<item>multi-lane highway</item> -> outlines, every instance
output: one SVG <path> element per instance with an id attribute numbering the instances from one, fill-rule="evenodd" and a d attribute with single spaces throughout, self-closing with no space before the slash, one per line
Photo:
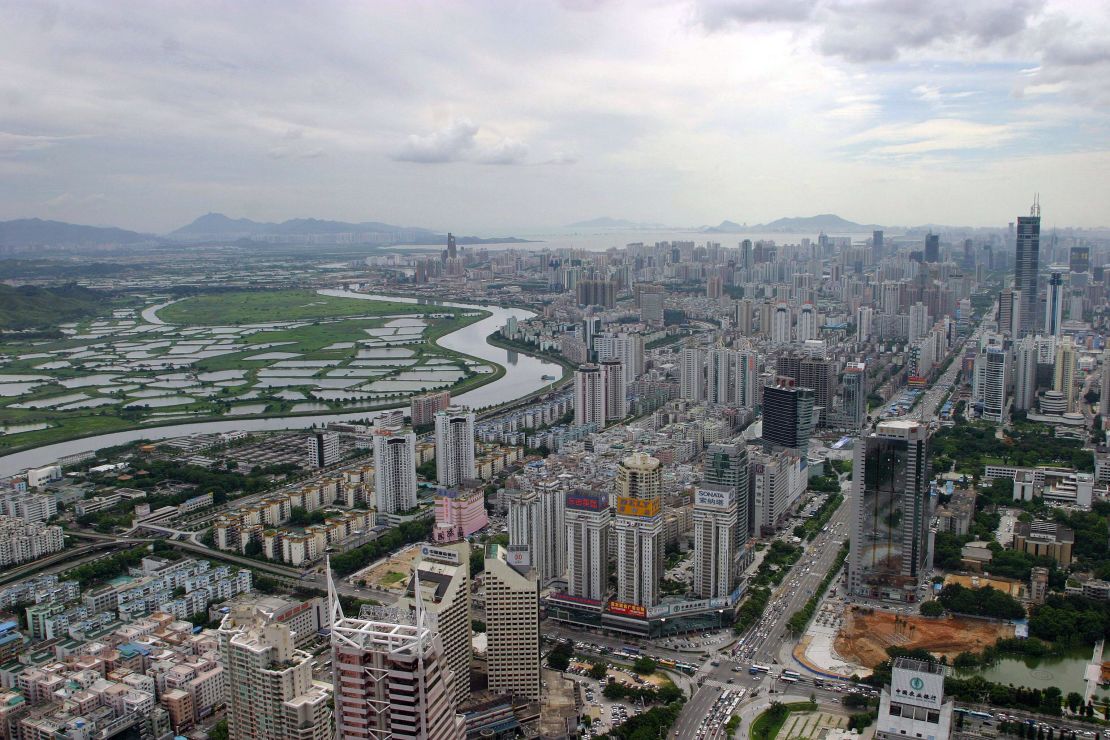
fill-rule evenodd
<path id="1" fill-rule="evenodd" d="M 787 629 L 787 621 L 814 595 L 828 571 L 833 565 L 841 545 L 848 539 L 848 524 L 851 508 L 850 495 L 846 495 L 846 500 L 832 516 L 826 529 L 806 546 L 805 554 L 793 567 L 789 575 L 775 591 L 761 620 L 744 634 L 738 646 L 714 655 L 702 667 L 697 676 L 702 684 L 687 703 L 672 729 L 671 738 L 693 738 L 701 721 L 709 712 L 720 692 L 730 685 L 748 688 L 747 700 L 769 692 L 775 679 L 767 675 L 751 677 L 747 671 L 752 663 L 773 666 L 780 662 L 784 646 L 793 640 Z M 850 482 L 844 480 L 842 484 L 845 494 L 850 494 Z M 781 668 L 774 668 L 776 674 Z"/>

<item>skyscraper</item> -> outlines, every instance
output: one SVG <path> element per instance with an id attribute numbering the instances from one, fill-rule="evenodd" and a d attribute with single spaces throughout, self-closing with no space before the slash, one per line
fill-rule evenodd
<path id="1" fill-rule="evenodd" d="M 477 478 L 475 463 L 475 413 L 465 406 L 452 406 L 435 414 L 435 438 L 437 477 L 439 485 L 446 487 L 458 486 L 462 480 Z"/>
<path id="2" fill-rule="evenodd" d="M 1040 210 L 1039 200 L 1035 200 L 1029 216 L 1018 217 L 1017 224 L 1014 290 L 1021 293 L 1015 307 L 1017 335 L 1019 337 L 1035 332 L 1037 308 L 1039 256 Z"/>
<path id="3" fill-rule="evenodd" d="M 648 608 L 655 605 L 659 598 L 659 581 L 663 572 L 663 553 L 662 472 L 659 460 L 643 453 L 635 453 L 622 460 L 618 467 L 617 490 L 617 513 L 614 529 L 617 545 L 617 596 L 619 600 Z"/>
<path id="4" fill-rule="evenodd" d="M 1062 270 L 1052 269 L 1046 292 L 1045 331 L 1047 335 L 1060 337 L 1065 297 Z"/>
<path id="5" fill-rule="evenodd" d="M 883 257 L 885 253 L 884 248 L 884 232 L 881 230 L 874 230 L 872 238 L 872 258 L 873 262 L 878 263 Z"/>
<path id="6" fill-rule="evenodd" d="M 632 332 L 622 332 L 620 333 L 603 333 L 595 339 L 594 344 L 598 360 L 617 359 L 622 363 L 626 385 L 636 381 L 644 371 L 644 346 L 643 335 Z"/>
<path id="7" fill-rule="evenodd" d="M 331 740 L 334 735 L 328 693 L 313 685 L 313 661 L 311 653 L 294 648 L 294 638 L 290 627 L 250 605 L 236 605 L 223 619 L 218 631 L 220 659 L 226 673 L 228 734 L 236 740 L 282 740 L 286 738 L 301 740 Z"/>
<path id="8" fill-rule="evenodd" d="M 575 372 L 574 385 L 575 390 L 574 401 L 575 424 L 579 426 L 587 424 L 596 424 L 598 428 L 604 427 L 606 420 L 606 399 L 603 379 L 600 368 L 593 364 L 581 365 Z"/>
<path id="9" fill-rule="evenodd" d="M 611 520 L 611 514 L 608 497 L 605 493 L 585 490 L 577 490 L 565 493 L 565 508 L 568 593 L 573 596 L 604 602 L 608 591 L 609 540 Z"/>
<path id="10" fill-rule="evenodd" d="M 1016 410 L 1027 411 L 1033 408 L 1037 384 L 1036 380 L 1037 372 L 1037 349 L 1034 337 L 1028 336 L 1019 340 L 1015 348 L 1014 377 L 1014 392 L 1013 405 Z"/>
<path id="11" fill-rule="evenodd" d="M 404 599 L 398 601 L 398 606 L 409 609 L 415 617 L 417 587 L 421 596 L 421 606 L 429 616 L 428 622 L 434 629 L 441 642 L 446 660 L 454 675 L 453 703 L 456 708 L 470 697 L 470 664 L 472 656 L 472 634 L 470 580 L 470 545 L 464 542 L 444 545 L 423 545 Z"/>
<path id="12" fill-rule="evenodd" d="M 537 578 L 544 584 L 562 577 L 566 569 L 565 496 L 555 482 L 543 482 L 532 491 L 514 491 L 508 495 L 508 524 L 509 544 L 515 548 L 527 548 L 530 554 L 530 564 L 535 569 Z"/>
<path id="13" fill-rule="evenodd" d="M 1103 352 L 1101 359 L 1102 364 L 1100 390 L 1100 414 L 1102 415 L 1104 428 L 1110 423 L 1110 347 L 1106 347 Z"/>
<path id="14" fill-rule="evenodd" d="M 706 385 L 706 398 L 708 403 L 715 405 L 727 405 L 733 397 L 731 385 L 731 378 L 734 371 L 735 353 L 724 347 L 715 347 L 708 350 L 706 369 L 707 374 Z"/>
<path id="15" fill-rule="evenodd" d="M 870 340 L 872 333 L 872 326 L 874 309 L 867 306 L 861 306 L 857 313 L 857 342 L 866 342 Z"/>
<path id="16" fill-rule="evenodd" d="M 806 303 L 800 308 L 797 329 L 797 341 L 800 343 L 817 338 L 817 314 L 815 306 L 810 303 Z"/>
<path id="17" fill-rule="evenodd" d="M 774 306 L 772 318 L 771 337 L 772 342 L 779 344 L 786 344 L 790 342 L 791 338 L 791 331 L 792 317 L 790 307 L 788 304 L 780 302 Z"/>
<path id="18" fill-rule="evenodd" d="M 705 400 L 705 389 L 704 362 L 705 353 L 703 349 L 698 347 L 684 347 L 680 354 L 680 398 L 696 401 Z"/>
<path id="19" fill-rule="evenodd" d="M 508 550 L 492 543 L 486 547 L 485 576 L 488 687 L 491 692 L 505 694 L 537 702 L 541 696 L 541 657 L 539 609 L 539 583 L 533 570 L 510 565 Z"/>
<path id="20" fill-rule="evenodd" d="M 737 300 L 734 304 L 734 313 L 733 322 L 739 332 L 744 336 L 751 336 L 754 332 L 754 307 L 750 299 Z"/>
<path id="21" fill-rule="evenodd" d="M 709 445 L 705 454 L 704 469 L 704 483 L 708 485 L 721 486 L 731 490 L 736 502 L 737 520 L 735 554 L 739 557 L 744 557 L 748 540 L 753 536 L 752 507 L 750 486 L 749 463 L 746 443 L 741 442 L 714 443 Z"/>
<path id="22" fill-rule="evenodd" d="M 461 740 L 466 737 L 464 716 L 456 713 L 456 677 L 442 643 L 432 624 L 434 617 L 426 614 L 421 600 L 414 602 L 415 610 L 411 615 L 395 609 L 372 616 L 346 617 L 335 594 L 329 571 L 329 611 L 336 728 L 338 737 L 344 740 L 428 740 L 435 738 Z"/>
<path id="23" fill-rule="evenodd" d="M 695 554 L 692 590 L 697 597 L 705 599 L 724 598 L 732 592 L 737 570 L 737 546 L 739 519 L 737 491 L 729 486 L 704 483 L 695 490 L 693 511 L 694 529 L 694 550 Z"/>
<path id="24" fill-rule="evenodd" d="M 339 461 L 340 454 L 339 443 L 339 434 L 322 430 L 315 430 L 307 439 L 306 446 L 307 450 L 309 467 L 316 468 L 323 468 L 334 464 Z"/>
<path id="25" fill-rule="evenodd" d="M 763 392 L 762 438 L 768 443 L 782 447 L 798 450 L 806 449 L 814 424 L 814 393 L 812 389 L 799 387 L 792 378 L 779 376 L 774 384 L 765 386 Z"/>
<path id="26" fill-rule="evenodd" d="M 622 362 L 616 358 L 604 360 L 600 363 L 604 393 L 605 421 L 609 422 L 623 420 L 628 414 L 627 394 L 624 370 Z"/>
<path id="27" fill-rule="evenodd" d="M 908 333 L 908 342 L 911 343 L 915 342 L 926 334 L 929 329 L 929 319 L 927 306 L 919 301 L 910 306 L 909 312 Z"/>
<path id="28" fill-rule="evenodd" d="M 1006 394 L 1007 384 L 1009 355 L 1002 347 L 990 346 L 975 359 L 974 372 L 973 394 L 977 403 L 983 404 L 981 415 L 984 420 L 999 423 L 1003 422 L 1008 403 Z"/>
<path id="29" fill-rule="evenodd" d="M 415 508 L 417 501 L 417 491 L 415 463 L 415 434 L 398 425 L 385 424 L 375 427 L 372 435 L 374 455 L 375 483 L 375 498 L 378 512 L 384 514 L 400 513 Z"/>
<path id="30" fill-rule="evenodd" d="M 862 438 L 856 448 L 853 473 L 853 526 L 849 570 L 849 592 L 855 596 L 901 601 L 916 601 L 920 584 L 931 560 L 932 546 L 930 527 L 933 509 L 929 488 L 929 468 L 927 456 L 928 427 L 912 420 L 881 421 L 876 432 Z"/>
<path id="31" fill-rule="evenodd" d="M 924 260 L 927 263 L 936 263 L 940 261 L 939 252 L 939 236 L 931 233 L 926 235 L 925 241 Z"/>
<path id="32" fill-rule="evenodd" d="M 1055 390 L 1063 394 L 1067 412 L 1074 412 L 1076 408 L 1076 386 L 1077 354 L 1075 345 L 1070 337 L 1064 337 L 1057 345 L 1056 349 L 1053 382 Z"/>
<path id="33" fill-rule="evenodd" d="M 865 363 L 847 363 L 841 377 L 842 411 L 842 423 L 847 427 L 853 429 L 859 429 L 867 419 L 867 376 Z"/>
<path id="34" fill-rule="evenodd" d="M 737 405 L 747 408 L 757 408 L 761 402 L 759 379 L 760 381 L 760 365 L 757 353 L 753 350 L 738 350 L 735 355 L 736 363 L 734 375 L 735 387 L 733 397 Z"/>

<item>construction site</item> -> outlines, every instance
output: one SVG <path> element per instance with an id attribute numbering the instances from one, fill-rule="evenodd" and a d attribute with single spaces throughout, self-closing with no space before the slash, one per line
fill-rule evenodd
<path id="1" fill-rule="evenodd" d="M 950 660 L 963 651 L 978 652 L 1000 639 L 1014 636 L 1014 625 L 990 620 L 958 617 L 932 618 L 881 611 L 868 607 L 853 606 L 846 610 L 841 627 L 834 641 L 835 652 L 844 659 L 868 667 L 874 667 L 888 658 L 887 648 L 924 649 L 937 656 L 945 656 Z"/>

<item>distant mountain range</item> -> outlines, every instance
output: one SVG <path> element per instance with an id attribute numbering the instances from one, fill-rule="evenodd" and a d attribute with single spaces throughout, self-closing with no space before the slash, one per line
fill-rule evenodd
<path id="1" fill-rule="evenodd" d="M 126 245 L 154 241 L 155 237 L 132 231 L 111 227 L 99 227 L 71 224 L 62 222 L 33 218 L 0 222 L 0 247 L 12 249 L 23 249 L 41 246 L 70 247 L 90 247 L 106 245 Z"/>
<path id="2" fill-rule="evenodd" d="M 884 228 L 878 225 L 868 224 L 861 224 L 844 219 L 834 214 L 821 214 L 816 216 L 781 218 L 766 224 L 743 225 L 727 220 L 715 227 L 708 227 L 702 230 L 709 233 L 777 232 L 789 233 L 826 232 L 864 232 Z"/>
<path id="3" fill-rule="evenodd" d="M 357 245 L 446 244 L 446 235 L 430 229 L 398 226 L 379 222 L 352 223 L 306 218 L 291 219 L 280 223 L 258 222 L 244 218 L 234 219 L 219 213 L 209 213 L 166 235 L 160 236 L 111 227 L 98 227 L 35 219 L 21 219 L 0 223 L 0 250 L 22 251 L 39 247 L 63 248 L 73 250 L 113 246 L 130 246 L 144 243 L 152 245 L 173 243 L 234 242 L 241 240 L 287 244 L 342 244 Z M 516 237 L 497 237 L 457 236 L 456 243 L 464 245 L 526 242 Z"/>

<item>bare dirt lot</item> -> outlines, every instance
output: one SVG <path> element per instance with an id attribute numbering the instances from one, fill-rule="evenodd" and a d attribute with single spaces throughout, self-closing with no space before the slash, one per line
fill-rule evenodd
<path id="1" fill-rule="evenodd" d="M 408 587 L 409 576 L 413 571 L 415 562 L 421 553 L 418 546 L 410 546 L 354 574 L 351 578 L 352 582 L 373 588 L 377 587 L 387 591 L 402 592 Z"/>
<path id="2" fill-rule="evenodd" d="M 962 651 L 978 652 L 1003 637 L 1013 637 L 1015 631 L 1011 625 L 984 620 L 952 617 L 937 619 L 872 610 L 867 608 L 852 607 L 846 614 L 843 625 L 835 640 L 835 651 L 845 658 L 871 668 L 889 658 L 885 648 L 893 646 L 909 649 L 922 648 L 938 656 L 943 655 L 953 658 Z"/>

